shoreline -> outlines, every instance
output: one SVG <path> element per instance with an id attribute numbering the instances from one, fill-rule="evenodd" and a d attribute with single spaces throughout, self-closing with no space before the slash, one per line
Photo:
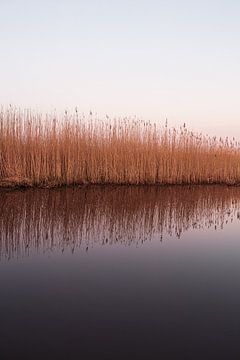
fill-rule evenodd
<path id="1" fill-rule="evenodd" d="M 146 183 L 106 183 L 94 182 L 82 183 L 58 184 L 54 183 L 44 184 L 32 184 L 27 182 L 17 183 L 6 181 L 0 181 L 0 191 L 9 190 L 26 190 L 30 189 L 34 190 L 41 189 L 49 189 L 53 190 L 67 188 L 74 188 L 97 187 L 140 187 L 180 187 L 178 188 L 187 187 L 202 187 L 211 186 L 234 187 L 240 187 L 240 182 L 233 183 L 229 182 L 195 182 L 189 183 L 191 182 L 173 183 L 150 183 L 152 182 Z"/>

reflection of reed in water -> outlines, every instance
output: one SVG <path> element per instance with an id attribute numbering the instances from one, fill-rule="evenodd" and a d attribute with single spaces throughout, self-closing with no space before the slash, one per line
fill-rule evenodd
<path id="1" fill-rule="evenodd" d="M 240 217 L 239 209 L 240 201 L 240 188 L 234 187 L 213 186 L 193 187 L 115 187 L 94 186 L 90 187 L 50 190 L 46 189 L 8 192 L 1 192 L 0 225 L 0 256 L 10 258 L 15 255 L 28 253 L 35 249 L 45 251 L 56 248 L 64 249 L 68 247 L 73 250 L 81 245 L 87 249 L 95 243 L 102 244 L 113 244 L 120 243 L 125 245 L 140 244 L 156 236 L 161 240 L 164 234 L 180 236 L 185 231 L 191 228 L 212 227 L 216 229 L 223 227 L 224 223 Z"/>

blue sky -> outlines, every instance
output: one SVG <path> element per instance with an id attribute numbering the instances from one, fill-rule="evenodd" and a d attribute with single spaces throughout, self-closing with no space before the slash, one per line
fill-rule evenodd
<path id="1" fill-rule="evenodd" d="M 24 108 L 31 107 L 37 110 L 50 111 L 56 108 L 60 110 L 78 107 L 80 111 L 88 112 L 92 110 L 100 115 L 108 114 L 114 116 L 136 115 L 141 118 L 164 122 L 166 116 L 170 124 L 175 125 L 186 122 L 191 128 L 218 135 L 237 135 L 240 139 L 240 108 L 239 104 L 240 90 L 240 0 L 201 1 L 171 0 L 166 1 L 140 0 L 105 1 L 49 0 L 33 1 L 21 0 L 0 0 L 0 103 L 6 105 L 10 103 Z"/>

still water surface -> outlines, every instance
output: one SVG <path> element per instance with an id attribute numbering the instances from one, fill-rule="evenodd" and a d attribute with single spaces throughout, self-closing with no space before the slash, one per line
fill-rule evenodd
<path id="1" fill-rule="evenodd" d="M 94 187 L 52 190 L 0 191 L 0 359 L 161 359 L 240 359 L 240 188 L 219 186 L 191 187 Z"/>

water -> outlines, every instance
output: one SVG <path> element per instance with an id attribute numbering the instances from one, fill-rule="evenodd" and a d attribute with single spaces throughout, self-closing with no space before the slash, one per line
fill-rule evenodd
<path id="1" fill-rule="evenodd" d="M 5 191 L 0 193 L 0 359 L 176 359 L 240 359 L 240 240 L 239 236 L 240 222 L 240 188 L 219 186 L 201 187 L 94 187 L 49 190 Z"/>

